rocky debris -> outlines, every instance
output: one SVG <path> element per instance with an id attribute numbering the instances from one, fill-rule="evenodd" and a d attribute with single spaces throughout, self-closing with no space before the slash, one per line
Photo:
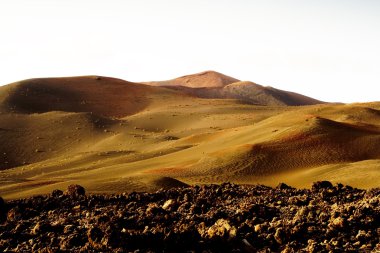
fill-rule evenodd
<path id="1" fill-rule="evenodd" d="M 283 229 L 281 228 L 277 228 L 275 234 L 274 233 L 274 238 L 278 244 L 281 244 L 279 245 L 283 244 L 286 238 L 285 237 L 285 233 Z"/>
<path id="2" fill-rule="evenodd" d="M 170 210 L 173 209 L 173 208 L 175 204 L 175 200 L 171 199 L 167 200 L 162 206 L 162 209 L 166 210 Z"/>
<path id="3" fill-rule="evenodd" d="M 329 225 L 330 227 L 335 228 L 344 228 L 346 223 L 346 220 L 345 219 L 341 217 L 336 217 L 338 218 L 333 219 L 331 223 Z"/>
<path id="4" fill-rule="evenodd" d="M 69 185 L 64 193 L 64 195 L 70 196 L 70 197 L 74 198 L 82 196 L 85 196 L 85 190 L 82 186 L 74 184 L 73 185 Z M 52 195 L 59 195 L 59 193 L 56 189 L 55 191 L 53 191 Z"/>
<path id="5" fill-rule="evenodd" d="M 230 225 L 228 221 L 224 219 L 220 219 L 216 221 L 215 224 L 210 227 L 207 232 L 208 238 L 212 239 L 219 238 L 224 238 L 231 239 L 235 237 L 237 232 L 235 227 Z"/>
<path id="6" fill-rule="evenodd" d="M 129 193 L 109 195 L 85 195 L 85 188 L 73 184 L 64 192 L 56 190 L 49 195 L 6 201 L 0 200 L 0 213 L 3 217 L 0 227 L 0 252 L 135 252 L 307 252 L 340 252 L 344 251 L 361 252 L 380 251 L 380 189 L 362 190 L 339 184 L 334 186 L 328 181 L 314 183 L 311 190 L 297 189 L 281 184 L 275 188 L 258 185 L 252 186 L 231 184 L 192 186 L 159 190 L 153 193 Z"/>

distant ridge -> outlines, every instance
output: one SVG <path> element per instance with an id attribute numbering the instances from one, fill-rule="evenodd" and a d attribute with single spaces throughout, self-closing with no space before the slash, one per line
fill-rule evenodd
<path id="1" fill-rule="evenodd" d="M 53 111 L 82 112 L 91 112 L 100 116 L 122 117 L 134 114 L 144 109 L 149 102 L 148 97 L 155 94 L 166 93 L 170 96 L 191 96 L 199 98 L 224 99 L 238 99 L 241 103 L 268 106 L 296 106 L 320 104 L 324 102 L 296 93 L 263 86 L 250 81 L 242 81 L 215 71 L 206 71 L 200 73 L 184 76 L 166 81 L 135 83 L 115 78 L 96 76 L 63 77 L 59 78 L 34 78 L 13 83 L 0 88 L 0 109 L 4 111 L 24 113 L 37 113 Z"/>
<path id="2" fill-rule="evenodd" d="M 210 88 L 223 87 L 229 84 L 240 81 L 239 80 L 229 76 L 220 73 L 215 71 L 205 71 L 198 73 L 184 76 L 173 79 L 172 80 L 147 82 L 146 84 L 157 86 L 180 86 L 194 88 Z"/>
<path id="3" fill-rule="evenodd" d="M 165 81 L 149 82 L 143 83 L 154 86 L 161 86 L 177 90 L 196 97 L 207 98 L 238 99 L 245 103 L 261 105 L 276 106 L 295 106 L 321 104 L 325 102 L 296 93 L 282 90 L 271 87 L 267 87 L 248 81 L 241 81 L 237 79 L 220 73 L 215 71 L 206 71 L 200 73 L 184 76 L 170 80 Z"/>

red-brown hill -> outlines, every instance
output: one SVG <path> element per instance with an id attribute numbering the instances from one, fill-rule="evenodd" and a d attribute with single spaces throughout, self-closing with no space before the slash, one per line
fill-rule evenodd
<path id="1" fill-rule="evenodd" d="M 242 81 L 214 71 L 207 71 L 191 75 L 188 75 L 170 80 L 166 81 L 150 82 L 146 82 L 145 84 L 156 86 L 162 86 L 188 94 L 200 98 L 233 99 L 237 99 L 245 103 L 250 104 L 276 106 L 292 106 L 307 105 L 322 104 L 324 102 L 296 93 L 282 90 L 267 86 L 263 86 L 249 81 Z"/>
<path id="2" fill-rule="evenodd" d="M 14 83 L 1 88 L 0 97 L 0 106 L 2 110 L 7 112 L 28 113 L 40 113 L 52 111 L 81 112 L 90 112 L 100 116 L 113 117 L 122 117 L 136 113 L 145 108 L 149 102 L 148 96 L 158 92 L 162 92 L 162 88 L 154 87 L 130 82 L 115 78 L 95 76 L 82 76 L 80 77 L 50 78 L 39 78 L 26 80 Z"/>

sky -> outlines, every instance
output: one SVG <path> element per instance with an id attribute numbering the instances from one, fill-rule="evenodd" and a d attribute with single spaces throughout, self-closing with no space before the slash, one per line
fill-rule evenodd
<path id="1" fill-rule="evenodd" d="M 0 85 L 35 77 L 94 75 L 110 76 L 136 82 L 165 80 L 207 70 L 214 70 L 241 80 L 249 80 L 263 85 L 296 92 L 329 102 L 356 102 L 379 101 L 380 69 L 380 1 L 375 0 L 176 0 L 5 0 L 0 0 Z"/>

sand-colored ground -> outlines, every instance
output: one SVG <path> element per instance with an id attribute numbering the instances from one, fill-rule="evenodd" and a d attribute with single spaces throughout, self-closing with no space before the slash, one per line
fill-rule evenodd
<path id="1" fill-rule="evenodd" d="M 321 179 L 344 183 L 359 187 L 378 187 L 380 180 L 380 103 L 352 104 L 322 104 L 303 106 L 271 106 L 253 105 L 238 99 L 221 99 L 203 98 L 174 89 L 127 82 L 117 79 L 93 76 L 70 78 L 34 79 L 0 87 L 0 197 L 14 198 L 49 192 L 57 188 L 63 188 L 72 183 L 79 183 L 91 192 L 151 191 L 159 188 L 182 184 L 217 183 L 228 181 L 240 183 L 262 183 L 273 185 L 283 182 L 300 187 L 308 187 L 311 182 Z M 221 80 L 202 80 L 214 86 L 219 82 L 224 88 L 236 80 L 224 80 L 225 76 L 218 76 Z"/>

